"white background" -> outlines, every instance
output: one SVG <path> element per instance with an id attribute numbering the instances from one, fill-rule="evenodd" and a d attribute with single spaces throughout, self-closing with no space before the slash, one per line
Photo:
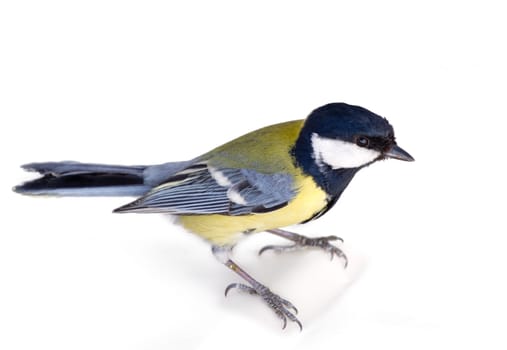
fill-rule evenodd
<path id="1" fill-rule="evenodd" d="M 414 349 L 463 348 L 505 349 L 507 317 L 505 194 L 506 46 L 505 11 L 501 1 L 378 1 L 288 2 L 188 1 L 3 1 L 0 6 L 0 99 L 2 167 L 0 250 L 0 349 L 192 349 L 265 348 Z M 11 186 L 29 178 L 18 166 L 31 161 L 72 160 L 125 164 L 149 164 L 188 159 L 255 128 L 286 120 L 303 118 L 313 109 L 332 100 L 358 104 L 388 118 L 395 127 L 399 143 L 417 159 L 414 163 L 386 161 L 366 169 L 356 177 L 335 208 L 321 220 L 296 230 L 314 235 L 337 234 L 346 239 L 343 247 L 352 259 L 348 270 L 318 251 L 256 257 L 257 248 L 279 240 L 264 233 L 243 241 L 233 256 L 251 273 L 298 306 L 305 329 L 301 334 L 291 323 L 284 332 L 278 319 L 255 297 L 233 293 L 226 299 L 222 296 L 226 284 L 239 279 L 213 259 L 208 246 L 158 215 L 112 215 L 111 210 L 131 199 L 57 199 L 24 197 L 10 192 Z"/>

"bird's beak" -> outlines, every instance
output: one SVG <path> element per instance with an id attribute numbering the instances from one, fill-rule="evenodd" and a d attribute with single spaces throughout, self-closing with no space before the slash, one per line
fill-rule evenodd
<path id="1" fill-rule="evenodd" d="M 397 145 L 395 143 L 391 148 L 391 149 L 384 153 L 384 157 L 391 158 L 406 161 L 414 161 L 414 158 L 407 152 Z"/>

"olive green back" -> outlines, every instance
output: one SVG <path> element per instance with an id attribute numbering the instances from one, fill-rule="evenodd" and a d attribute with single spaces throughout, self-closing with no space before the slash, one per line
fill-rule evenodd
<path id="1" fill-rule="evenodd" d="M 207 161 L 212 166 L 219 168 L 240 168 L 255 169 L 256 171 L 268 174 L 279 172 L 293 173 L 295 169 L 292 156 L 288 155 L 293 147 L 305 120 L 297 120 L 274 125 L 257 130 L 242 136 L 227 143 L 201 156 L 198 160 Z"/>

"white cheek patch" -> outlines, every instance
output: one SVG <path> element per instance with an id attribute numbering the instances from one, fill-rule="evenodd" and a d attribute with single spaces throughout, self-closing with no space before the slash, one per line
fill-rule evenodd
<path id="1" fill-rule="evenodd" d="M 373 161 L 380 156 L 380 152 L 370 149 L 360 147 L 353 143 L 335 139 L 325 138 L 314 133 L 312 136 L 313 155 L 318 164 L 324 163 L 333 169 L 348 168 L 354 168 L 363 166 Z"/>

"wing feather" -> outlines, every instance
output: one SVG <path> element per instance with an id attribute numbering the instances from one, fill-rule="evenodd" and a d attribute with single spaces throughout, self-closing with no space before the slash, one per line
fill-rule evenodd
<path id="1" fill-rule="evenodd" d="M 218 168 L 200 163 L 183 169 L 139 199 L 115 210 L 117 212 L 167 213 L 178 215 L 218 214 L 229 215 L 241 215 L 271 211 L 287 204 L 295 195 L 293 176 L 286 174 L 263 174 L 248 169 Z"/>

